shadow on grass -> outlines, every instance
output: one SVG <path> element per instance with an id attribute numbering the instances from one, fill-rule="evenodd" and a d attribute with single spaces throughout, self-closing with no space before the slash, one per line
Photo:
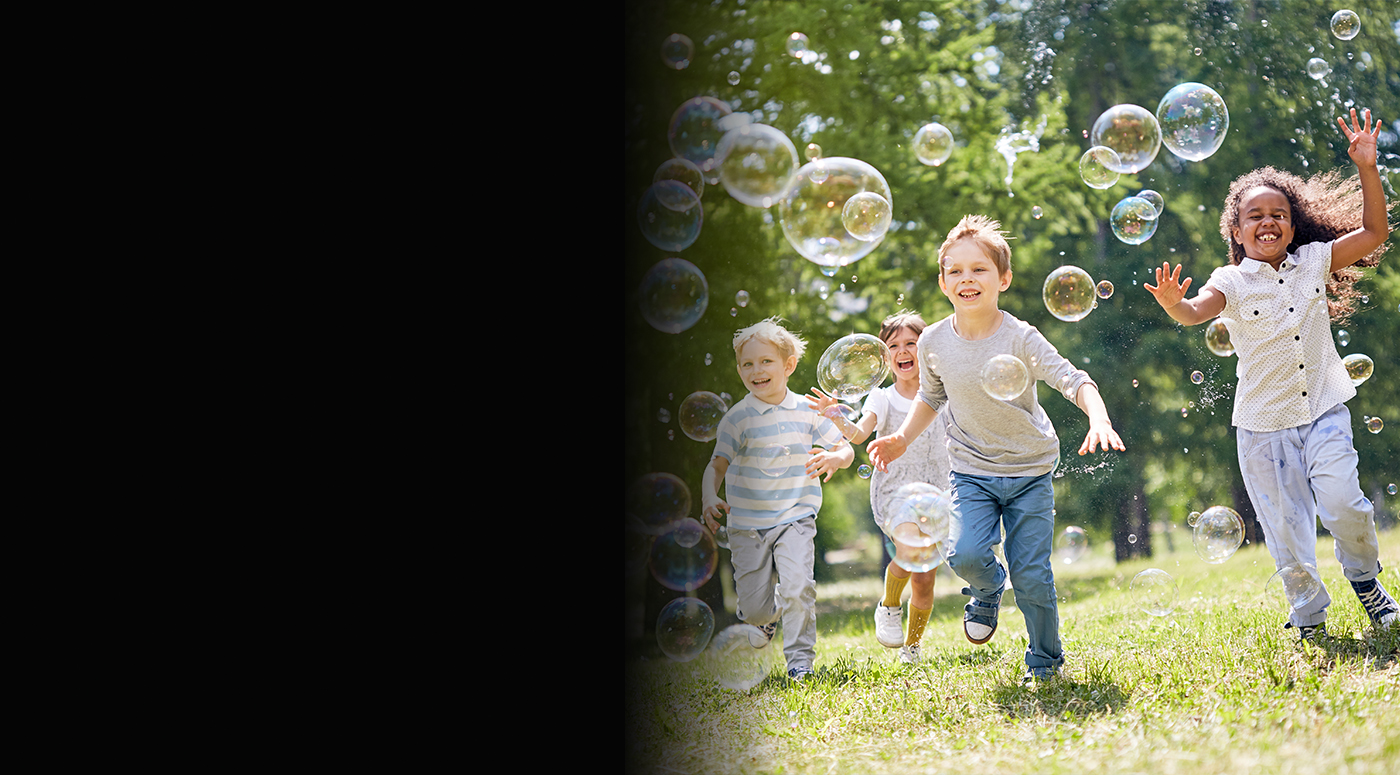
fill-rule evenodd
<path id="1" fill-rule="evenodd" d="M 1081 720 L 1094 715 L 1111 713 L 1116 709 L 1121 710 L 1128 704 L 1131 693 L 1125 691 L 1112 681 L 1102 676 L 1092 676 L 1083 682 L 1067 677 L 1060 677 L 1044 682 L 1036 682 L 1026 685 L 1019 682 L 999 685 L 993 692 L 993 700 L 1008 717 L 1028 717 L 1043 713 L 1052 717 Z"/>
<path id="2" fill-rule="evenodd" d="M 1340 664 L 1352 665 L 1369 662 L 1373 670 L 1383 670 L 1400 661 L 1400 625 L 1380 630 L 1370 629 L 1360 638 L 1331 634 L 1320 637 L 1310 646 L 1306 646 L 1316 667 L 1326 672 Z"/>

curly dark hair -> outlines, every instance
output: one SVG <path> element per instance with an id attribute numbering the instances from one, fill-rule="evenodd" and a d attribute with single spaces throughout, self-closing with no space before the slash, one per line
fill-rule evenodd
<path id="1" fill-rule="evenodd" d="M 1239 225 L 1239 205 L 1245 193 L 1259 186 L 1269 187 L 1283 194 L 1289 200 L 1294 235 L 1287 248 L 1290 253 L 1309 243 L 1332 241 L 1362 226 L 1363 196 L 1359 178 L 1355 176 L 1344 178 L 1335 170 L 1319 173 L 1306 179 L 1266 165 L 1235 179 L 1229 188 L 1220 217 L 1220 234 L 1229 247 L 1231 264 L 1239 265 L 1245 257 L 1243 247 L 1233 239 L 1232 229 Z M 1361 295 L 1353 286 L 1363 273 L 1349 266 L 1332 274 L 1326 286 L 1329 316 L 1334 323 L 1344 323 L 1356 311 L 1354 300 Z M 1389 245 L 1388 241 L 1356 262 L 1355 267 L 1376 267 Z M 1387 204 L 1387 212 L 1394 206 Z"/>

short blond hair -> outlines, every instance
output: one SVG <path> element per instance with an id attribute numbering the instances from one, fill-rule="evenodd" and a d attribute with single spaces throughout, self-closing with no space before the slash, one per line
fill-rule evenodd
<path id="1" fill-rule="evenodd" d="M 948 251 L 961 239 L 971 239 L 979 246 L 987 257 L 997 265 L 999 277 L 1005 275 L 1011 268 L 1011 251 L 1006 234 L 1001 229 L 1001 224 L 997 221 L 981 215 L 965 215 L 948 234 L 938 251 L 940 275 L 945 271 L 944 259 Z"/>
<path id="2" fill-rule="evenodd" d="M 807 348 L 805 340 L 780 325 L 781 317 L 774 316 L 737 331 L 733 339 L 733 345 L 737 361 L 741 348 L 749 341 L 756 338 L 771 344 L 778 349 L 784 359 L 795 355 L 799 361 Z"/>

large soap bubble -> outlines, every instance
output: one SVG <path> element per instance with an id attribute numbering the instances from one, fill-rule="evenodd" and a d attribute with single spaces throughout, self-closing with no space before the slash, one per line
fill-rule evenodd
<path id="1" fill-rule="evenodd" d="M 1270 578 L 1266 584 L 1266 591 L 1270 598 L 1290 610 L 1301 609 L 1318 596 L 1322 589 L 1322 582 L 1316 567 L 1309 563 L 1301 562 L 1291 562 L 1279 568 Z"/>
<path id="2" fill-rule="evenodd" d="M 1353 385 L 1358 386 L 1365 382 L 1372 374 L 1374 370 L 1374 363 L 1369 356 L 1359 353 L 1351 353 L 1341 360 Z"/>
<path id="3" fill-rule="evenodd" d="M 678 420 L 683 433 L 693 440 L 703 442 L 713 441 L 716 437 L 719 424 L 728 408 L 723 400 L 717 395 L 707 391 L 696 391 L 681 402 L 678 413 Z"/>
<path id="4" fill-rule="evenodd" d="M 1082 558 L 1087 552 L 1089 545 L 1089 540 L 1086 532 L 1083 528 L 1076 526 L 1067 526 L 1056 539 L 1054 553 L 1055 557 L 1065 564 L 1071 564 Z"/>
<path id="5" fill-rule="evenodd" d="M 746 691 L 762 682 L 769 670 L 767 663 L 770 652 L 766 647 L 770 642 L 768 636 L 755 626 L 741 623 L 726 628 L 713 637 L 706 652 L 705 661 L 708 668 L 722 687 L 738 691 Z"/>
<path id="6" fill-rule="evenodd" d="M 888 231 L 891 222 L 892 214 L 890 203 L 878 194 L 871 192 L 861 192 L 850 198 L 843 207 L 843 224 L 849 234 L 862 241 L 869 241 L 882 239 Z"/>
<path id="7" fill-rule="evenodd" d="M 1079 161 L 1080 178 L 1089 186 L 1096 189 L 1107 189 L 1116 184 L 1119 178 L 1119 173 L 1115 170 L 1122 165 L 1121 160 L 1113 149 L 1102 146 L 1095 146 L 1084 152 Z"/>
<path id="8" fill-rule="evenodd" d="M 878 338 L 868 334 L 851 334 L 838 340 L 828 347 L 819 360 L 817 376 L 818 383 L 824 392 L 842 401 L 850 401 L 866 394 L 883 383 L 889 375 L 888 346 Z"/>
<path id="9" fill-rule="evenodd" d="M 639 289 L 639 303 L 644 319 L 656 329 L 666 333 L 679 333 L 693 326 L 703 315 L 708 305 L 708 285 L 703 273 L 690 262 L 677 258 L 668 258 L 659 262 L 644 276 Z"/>
<path id="10" fill-rule="evenodd" d="M 1110 214 L 1110 225 L 1115 236 L 1126 244 L 1137 245 L 1147 241 L 1154 234 L 1158 223 L 1157 212 L 1153 204 L 1149 200 L 1135 196 L 1125 198 L 1116 205 Z"/>
<path id="11" fill-rule="evenodd" d="M 657 620 L 656 635 L 661 650 L 671 659 L 680 662 L 687 662 L 702 654 L 709 643 L 714 629 L 715 621 L 713 611 L 705 602 L 693 597 L 680 597 L 669 602 L 662 610 Z"/>
<path id="12" fill-rule="evenodd" d="M 704 172 L 711 172 L 718 166 L 715 156 L 720 140 L 725 132 L 719 121 L 732 113 L 732 108 L 727 104 L 713 97 L 695 97 L 683 103 L 673 114 L 668 129 L 668 141 L 674 156 L 688 160 Z"/>
<path id="13" fill-rule="evenodd" d="M 1008 354 L 1000 354 L 991 358 L 984 364 L 980 374 L 981 387 L 989 396 L 1004 401 L 1010 401 L 1020 396 L 1031 382 L 1027 367 L 1018 357 Z"/>
<path id="14" fill-rule="evenodd" d="M 1164 199 L 1160 193 L 1154 190 L 1148 189 L 1144 189 L 1133 196 L 1149 201 L 1154 206 L 1154 213 L 1153 217 L 1159 217 L 1164 210 L 1165 204 Z"/>
<path id="15" fill-rule="evenodd" d="M 1150 568 L 1135 575 L 1130 584 L 1130 592 L 1139 608 L 1154 616 L 1164 617 L 1170 614 L 1174 608 L 1177 592 L 1176 583 L 1170 574 L 1160 569 Z"/>
<path id="16" fill-rule="evenodd" d="M 853 197 L 864 192 L 878 194 L 894 208 L 890 187 L 881 173 L 866 162 L 846 157 L 830 157 L 811 162 L 800 168 L 788 193 L 779 200 L 779 220 L 786 238 L 796 251 L 805 258 L 831 271 L 853 263 L 871 252 L 882 242 L 882 238 L 867 240 L 858 239 L 848 231 L 843 221 L 845 204 Z"/>
<path id="17" fill-rule="evenodd" d="M 716 156 L 719 161 L 720 180 L 727 192 L 740 202 L 754 207 L 767 208 L 777 202 L 791 185 L 799 160 L 795 146 L 786 134 L 775 128 L 764 124 L 747 124 L 726 132 L 720 140 Z"/>
<path id="18" fill-rule="evenodd" d="M 675 591 L 691 591 L 699 588 L 709 581 L 717 568 L 718 550 L 712 535 L 692 519 L 687 518 L 674 523 L 671 530 L 657 537 L 652 546 L 649 564 L 653 577 L 664 586 Z"/>
<path id="19" fill-rule="evenodd" d="M 1043 289 L 1043 300 L 1048 311 L 1057 319 L 1068 322 L 1076 322 L 1087 316 L 1092 310 L 1095 304 L 1096 286 L 1091 276 L 1081 268 L 1066 264 L 1054 270 L 1047 276 Z"/>
<path id="20" fill-rule="evenodd" d="M 894 563 L 907 571 L 922 573 L 934 569 L 944 562 L 951 550 L 949 535 L 951 523 L 951 497 L 948 492 L 928 483 L 914 482 L 900 487 L 884 506 L 884 520 L 880 526 L 885 537 L 886 546 Z"/>
<path id="21" fill-rule="evenodd" d="M 660 535 L 670 531 L 675 523 L 688 516 L 691 505 L 691 495 L 687 486 L 681 478 L 669 473 L 657 472 L 642 476 L 628 488 L 625 504 L 625 511 L 628 516 L 637 520 L 638 530 L 650 535 Z"/>
<path id="22" fill-rule="evenodd" d="M 1221 506 L 1214 506 L 1201 513 L 1193 529 L 1193 542 L 1196 553 L 1206 562 L 1212 564 L 1220 564 L 1230 558 L 1242 544 L 1244 532 L 1244 523 L 1239 514 L 1232 509 Z"/>
<path id="23" fill-rule="evenodd" d="M 1225 102 L 1217 92 L 1204 84 L 1189 82 L 1177 85 L 1166 93 L 1157 107 L 1156 116 L 1161 128 L 1163 142 L 1174 155 L 1189 161 L 1200 161 L 1214 154 L 1222 144 L 1229 126 L 1229 115 Z"/>
<path id="24" fill-rule="evenodd" d="M 643 194 L 639 201 L 637 215 L 639 227 L 648 241 L 663 251 L 678 252 L 690 247 L 698 237 L 703 223 L 703 206 L 694 191 L 684 183 L 676 180 L 661 180 L 652 184 Z"/>
<path id="25" fill-rule="evenodd" d="M 1211 352 L 1220 357 L 1227 357 L 1235 353 L 1227 325 L 1230 321 L 1226 318 L 1215 318 L 1205 329 L 1204 336 L 1206 345 Z"/>
<path id="26" fill-rule="evenodd" d="M 939 166 L 949 158 L 954 148 L 954 139 L 952 133 L 943 125 L 937 122 L 932 122 L 920 128 L 915 134 L 913 140 L 913 148 L 916 158 L 922 163 L 928 166 Z"/>
<path id="27" fill-rule="evenodd" d="M 1094 146 L 1104 146 L 1113 150 L 1119 157 L 1118 164 L 1109 168 L 1121 174 L 1134 173 L 1146 168 L 1154 159 L 1162 143 L 1162 132 L 1157 119 L 1151 112 L 1137 105 L 1121 104 L 1112 107 L 1099 116 L 1092 127 L 1090 139 Z"/>
<path id="28" fill-rule="evenodd" d="M 1330 27 L 1333 35 L 1342 40 L 1351 40 L 1359 34 L 1360 28 L 1360 18 L 1353 10 L 1344 9 L 1336 12 L 1331 18 Z"/>

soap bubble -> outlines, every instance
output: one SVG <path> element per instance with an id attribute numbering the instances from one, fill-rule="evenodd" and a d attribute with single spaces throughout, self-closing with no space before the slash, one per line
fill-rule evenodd
<path id="1" fill-rule="evenodd" d="M 1111 107 L 1098 117 L 1091 130 L 1091 141 L 1094 146 L 1103 146 L 1111 149 L 1118 155 L 1118 162 L 1109 168 L 1121 174 L 1134 173 L 1146 168 L 1156 156 L 1162 142 L 1162 131 L 1157 118 L 1146 109 L 1136 105 L 1121 104 Z"/>
<path id="2" fill-rule="evenodd" d="M 698 237 L 703 223 L 703 208 L 694 191 L 684 183 L 676 180 L 662 180 L 654 183 L 643 193 L 638 205 L 637 216 L 640 229 L 649 242 L 663 251 L 678 252 L 690 247 Z"/>
<path id="3" fill-rule="evenodd" d="M 1193 511 L 1188 514 L 1187 521 L 1188 526 L 1195 527 L 1201 515 L 1200 512 Z"/>
<path id="4" fill-rule="evenodd" d="M 1340 40 L 1351 40 L 1359 34 L 1360 28 L 1360 19 L 1354 11 L 1344 9 L 1336 12 L 1332 17 L 1330 23 L 1332 34 Z"/>
<path id="5" fill-rule="evenodd" d="M 1134 544 L 1137 542 L 1137 538 L 1136 534 L 1129 534 L 1128 539 L 1128 544 Z"/>
<path id="6" fill-rule="evenodd" d="M 805 157 L 810 161 L 815 161 L 821 158 L 822 154 L 822 149 L 817 143 L 809 143 L 805 149 Z"/>
<path id="7" fill-rule="evenodd" d="M 1121 200 L 1113 209 L 1110 216 L 1110 225 L 1115 236 L 1126 244 L 1137 245 L 1147 241 L 1155 232 L 1158 222 L 1156 210 L 1150 201 L 1136 197 L 1128 197 Z"/>
<path id="8" fill-rule="evenodd" d="M 1130 591 L 1137 605 L 1144 611 L 1154 616 L 1164 617 L 1170 614 L 1173 610 L 1177 594 L 1176 584 L 1172 576 L 1165 571 L 1153 567 L 1136 574 L 1130 584 Z"/>
<path id="9" fill-rule="evenodd" d="M 687 486 L 679 477 L 669 473 L 656 472 L 642 476 L 629 487 L 626 497 L 625 512 L 631 518 L 637 520 L 634 524 L 639 531 L 651 535 L 660 535 L 670 531 L 674 523 L 688 516 L 691 505 L 691 495 Z"/>
<path id="10" fill-rule="evenodd" d="M 713 637 L 706 652 L 706 665 L 721 686 L 738 691 L 746 691 L 761 683 L 768 673 L 767 659 L 770 653 L 766 648 L 769 642 L 769 637 L 756 627 L 748 624 L 736 624 L 726 628 Z"/>
<path id="11" fill-rule="evenodd" d="M 926 572 L 943 563 L 952 548 L 948 540 L 951 522 L 951 497 L 948 492 L 928 483 L 915 482 L 901 486 L 884 506 L 884 520 L 880 525 L 891 557 L 897 566 L 912 572 Z"/>
<path id="12" fill-rule="evenodd" d="M 871 466 L 867 464 L 863 464 L 857 467 L 857 475 L 862 479 L 869 479 L 873 474 L 873 470 Z"/>
<path id="13" fill-rule="evenodd" d="M 1043 289 L 1043 300 L 1048 311 L 1057 319 L 1068 322 L 1076 322 L 1087 316 L 1093 309 L 1094 298 L 1096 294 L 1094 281 L 1088 273 L 1076 266 L 1066 265 L 1053 270 L 1047 277 Z"/>
<path id="14" fill-rule="evenodd" d="M 683 433 L 694 441 L 709 442 L 716 438 L 718 426 L 728 408 L 723 400 L 716 394 L 705 391 L 698 391 L 689 395 L 680 405 L 678 412 L 679 424 Z"/>
<path id="15" fill-rule="evenodd" d="M 1387 487 L 1387 493 L 1391 495 L 1396 495 L 1400 488 L 1397 488 L 1397 484 L 1391 483 Z"/>
<path id="16" fill-rule="evenodd" d="M 878 240 L 884 237 L 889 228 L 892 215 L 889 202 L 878 194 L 869 191 L 856 194 L 847 200 L 843 208 L 842 221 L 848 233 L 862 241 Z"/>
<path id="17" fill-rule="evenodd" d="M 1314 57 L 1306 62 L 1306 71 L 1309 76 L 1315 80 L 1321 80 L 1332 72 L 1330 66 L 1324 59 Z"/>
<path id="18" fill-rule="evenodd" d="M 1065 564 L 1070 564 L 1082 558 L 1087 551 L 1089 543 L 1087 534 L 1082 528 L 1075 526 L 1067 526 L 1057 538 L 1055 544 L 1055 556 Z"/>
<path id="19" fill-rule="evenodd" d="M 851 441 L 860 433 L 860 429 L 849 417 L 848 407 L 839 404 L 825 408 L 822 414 L 833 422 L 846 440 Z"/>
<path id="20" fill-rule="evenodd" d="M 1039 219 L 1043 217 L 1043 209 L 1039 206 L 1032 206 L 1031 213 L 1034 219 Z"/>
<path id="21" fill-rule="evenodd" d="M 1379 417 L 1371 417 L 1365 420 L 1366 429 L 1373 434 L 1377 434 L 1380 433 L 1384 426 L 1384 421 Z"/>
<path id="22" fill-rule="evenodd" d="M 692 327 L 702 316 L 708 306 L 708 285 L 703 273 L 690 262 L 677 258 L 668 258 L 659 262 L 649 270 L 643 279 L 639 289 L 639 302 L 642 315 L 652 327 L 666 333 L 679 333 Z"/>
<path id="23" fill-rule="evenodd" d="M 1322 583 L 1317 568 L 1309 563 L 1291 562 L 1279 568 L 1270 578 L 1266 584 L 1266 592 L 1270 598 L 1291 610 L 1301 609 L 1313 600 L 1322 590 Z"/>
<path id="24" fill-rule="evenodd" d="M 678 591 L 691 591 L 700 587 L 710 580 L 716 570 L 718 561 L 718 550 L 712 535 L 697 524 L 698 530 L 691 529 L 687 523 L 694 523 L 693 518 L 674 523 L 672 530 L 656 538 L 651 550 L 650 565 L 652 576 L 666 588 Z"/>
<path id="25" fill-rule="evenodd" d="M 1349 333 L 1345 329 L 1337 331 L 1337 341 L 1340 346 L 1345 347 L 1349 345 L 1350 339 Z"/>
<path id="26" fill-rule="evenodd" d="M 1234 350 L 1227 325 L 1228 319 L 1224 318 L 1215 318 L 1206 328 L 1204 336 L 1207 347 L 1214 354 L 1221 357 L 1227 357 L 1234 354 Z"/>
<path id="27" fill-rule="evenodd" d="M 793 32 L 788 37 L 786 41 L 786 50 L 789 55 L 795 58 L 801 59 L 808 50 L 809 39 L 805 34 L 798 32 Z"/>
<path id="28" fill-rule="evenodd" d="M 791 184 L 798 165 L 797 151 L 791 140 L 780 130 L 764 124 L 747 124 L 726 132 L 720 140 L 716 155 L 719 162 L 720 180 L 727 192 L 742 203 L 755 207 L 766 208 L 777 202 L 785 193 Z"/>
<path id="29" fill-rule="evenodd" d="M 692 190 L 697 198 L 703 196 L 704 186 L 704 174 L 694 163 L 686 159 L 678 158 L 674 158 L 664 161 L 657 169 L 653 178 L 653 183 L 659 182 L 663 180 L 673 180 L 681 182 Z M 664 204 L 672 209 L 683 211 L 689 208 L 688 198 L 683 198 L 674 201 L 668 197 L 662 200 Z"/>
<path id="30" fill-rule="evenodd" d="M 683 103 L 673 114 L 668 129 L 668 142 L 674 156 L 690 161 L 703 171 L 710 172 L 717 168 L 715 156 L 719 143 L 725 131 L 720 125 L 720 120 L 732 114 L 732 109 L 728 104 L 712 97 L 695 97 Z"/>
<path id="31" fill-rule="evenodd" d="M 1204 380 L 1204 376 L 1202 372 L 1198 371 L 1193 371 L 1190 375 L 1190 379 L 1192 383 L 1197 385 L 1201 384 Z"/>
<path id="32" fill-rule="evenodd" d="M 819 360 L 817 376 L 818 384 L 825 393 L 843 401 L 849 401 L 864 395 L 882 384 L 889 375 L 888 348 L 879 338 L 868 334 L 851 334 L 838 340 L 828 347 Z"/>
<path id="33" fill-rule="evenodd" d="M 741 79 L 740 74 L 736 71 L 731 71 L 728 76 L 727 80 L 730 85 L 738 85 Z"/>
<path id="34" fill-rule="evenodd" d="M 1104 299 L 1111 298 L 1115 290 L 1111 281 L 1107 280 L 1101 280 L 1096 287 L 1096 292 L 1099 298 Z"/>
<path id="35" fill-rule="evenodd" d="M 918 129 L 913 138 L 913 148 L 917 159 L 926 166 L 939 166 L 949 158 L 954 148 L 954 139 L 952 133 L 943 124 L 932 122 Z"/>
<path id="36" fill-rule="evenodd" d="M 1084 183 L 1095 189 L 1107 189 L 1116 184 L 1119 178 L 1119 173 L 1114 170 L 1121 165 L 1121 160 L 1113 149 L 1101 146 L 1095 146 L 1086 151 L 1081 157 L 1079 163 L 1080 176 Z"/>
<path id="37" fill-rule="evenodd" d="M 1206 562 L 1212 564 L 1222 563 L 1231 557 L 1242 544 L 1244 532 L 1244 523 L 1239 514 L 1232 509 L 1221 506 L 1213 506 L 1201 514 L 1193 529 L 1193 542 L 1196 553 Z"/>
<path id="38" fill-rule="evenodd" d="M 1358 386 L 1365 382 L 1373 374 L 1374 364 L 1370 357 L 1361 353 L 1352 353 L 1342 358 L 1342 362 L 1353 385 Z"/>
<path id="39" fill-rule="evenodd" d="M 715 624 L 713 611 L 706 603 L 694 597 L 680 597 L 669 602 L 662 610 L 657 620 L 656 636 L 662 651 L 670 658 L 678 662 L 686 662 L 698 657 L 709 643 Z"/>
<path id="40" fill-rule="evenodd" d="M 736 303 L 739 307 L 746 307 L 750 300 L 750 295 L 747 291 L 741 290 L 736 293 L 735 299 Z"/>
<path id="41" fill-rule="evenodd" d="M 989 396 L 1004 401 L 1010 401 L 1020 396 L 1026 389 L 1030 382 L 1029 373 L 1024 363 L 1014 355 L 1000 354 L 989 359 L 984 365 L 981 371 L 981 386 Z"/>
<path id="42" fill-rule="evenodd" d="M 1229 126 L 1229 114 L 1225 103 L 1218 93 L 1204 84 L 1189 82 L 1178 85 L 1169 90 L 1158 105 L 1156 116 L 1161 125 L 1162 141 L 1173 154 L 1188 161 L 1200 161 L 1214 154 L 1221 147 Z"/>
<path id="43" fill-rule="evenodd" d="M 696 546 L 706 531 L 695 518 L 687 517 L 673 524 L 674 540 L 681 548 L 690 548 Z"/>
<path id="44" fill-rule="evenodd" d="M 1149 201 L 1153 206 L 1155 213 L 1153 217 L 1159 217 L 1164 210 L 1165 204 L 1164 199 L 1160 193 L 1150 189 L 1144 189 L 1133 196 Z"/>
<path id="45" fill-rule="evenodd" d="M 661 49 L 662 62 L 667 66 L 677 70 L 685 69 L 689 64 L 694 52 L 694 46 L 692 40 L 683 34 L 675 33 L 664 39 Z"/>
<path id="46" fill-rule="evenodd" d="M 882 237 L 869 240 L 858 239 L 848 231 L 843 221 L 846 203 L 860 193 L 868 192 L 880 195 L 892 208 L 893 202 L 890 187 L 880 172 L 866 162 L 844 157 L 831 157 L 811 162 L 799 169 L 788 192 L 778 200 L 779 220 L 785 237 L 800 255 L 834 274 L 837 268 L 851 264 L 873 251 L 882 242 Z M 816 178 L 819 170 L 824 177 L 820 182 Z"/>
<path id="47" fill-rule="evenodd" d="M 786 445 L 777 442 L 767 444 L 757 449 L 753 454 L 756 466 L 764 475 L 774 478 L 782 477 L 789 474 L 789 470 L 795 462 L 794 457 Z"/>

